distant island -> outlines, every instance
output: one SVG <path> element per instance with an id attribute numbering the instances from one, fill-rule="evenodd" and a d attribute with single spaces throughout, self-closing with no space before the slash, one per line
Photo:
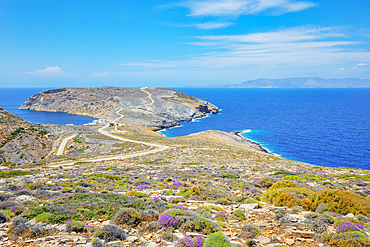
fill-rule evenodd
<path id="1" fill-rule="evenodd" d="M 220 88 L 361 88 L 370 87 L 370 79 L 347 78 L 345 79 L 327 79 L 316 77 L 303 77 L 301 78 L 289 78 L 273 79 L 269 79 L 263 78 L 254 80 L 250 80 L 234 84 L 216 85 L 211 85 L 207 87 Z"/>

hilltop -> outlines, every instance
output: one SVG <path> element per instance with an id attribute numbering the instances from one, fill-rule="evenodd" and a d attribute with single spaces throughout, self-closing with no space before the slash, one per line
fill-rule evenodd
<path id="1" fill-rule="evenodd" d="M 32 96 L 23 103 L 19 109 L 26 110 L 57 112 L 63 112 L 70 114 L 83 115 L 99 119 L 104 119 L 112 121 L 118 118 L 120 123 L 126 123 L 156 128 L 166 128 L 179 125 L 178 122 L 189 121 L 193 119 L 203 117 L 208 113 L 218 113 L 218 108 L 210 103 L 186 94 L 174 90 L 161 88 L 148 88 L 134 89 L 114 87 L 97 87 L 95 88 L 66 88 L 46 90 L 38 93 Z"/>

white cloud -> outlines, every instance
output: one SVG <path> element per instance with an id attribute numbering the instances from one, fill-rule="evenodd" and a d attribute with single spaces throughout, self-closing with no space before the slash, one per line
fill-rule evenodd
<path id="1" fill-rule="evenodd" d="M 310 1 L 284 0 L 202 0 L 198 1 L 192 0 L 193 1 L 188 1 L 181 5 L 190 9 L 190 16 L 237 16 L 251 14 L 255 14 L 270 11 L 274 11 L 275 14 L 281 14 L 291 12 L 295 12 L 303 10 L 309 8 L 314 7 L 316 4 Z"/>
<path id="2" fill-rule="evenodd" d="M 370 57 L 370 52 L 356 50 L 351 48 L 361 43 L 357 41 L 347 41 L 335 40 L 339 37 L 344 37 L 345 35 L 339 32 L 334 28 L 302 28 L 297 28 L 261 33 L 255 33 L 243 35 L 215 36 L 205 36 L 195 37 L 199 41 L 188 44 L 209 48 L 211 52 L 200 54 L 183 60 L 155 61 L 128 63 L 123 65 L 151 68 L 193 67 L 222 68 L 237 66 L 250 66 L 254 65 L 265 66 L 288 66 L 292 67 L 303 66 L 317 66 L 339 64 L 351 62 L 364 61 Z"/>
<path id="3" fill-rule="evenodd" d="M 365 66 L 369 64 L 366 63 L 358 63 L 357 66 Z"/>
<path id="4" fill-rule="evenodd" d="M 343 71 L 345 70 L 345 68 L 341 68 L 338 70 Z"/>
<path id="5" fill-rule="evenodd" d="M 205 23 L 195 24 L 191 26 L 194 26 L 200 29 L 215 29 L 224 28 L 235 24 L 232 23 L 230 22 L 207 22 Z"/>
<path id="6" fill-rule="evenodd" d="M 66 74 L 61 68 L 57 66 L 53 67 L 48 67 L 48 65 L 45 69 L 37 70 L 33 72 L 30 71 L 25 73 L 26 74 L 34 75 L 39 76 L 57 76 L 55 77 L 62 76 L 67 76 L 67 72 Z"/>
<path id="7" fill-rule="evenodd" d="M 213 36 L 200 36 L 196 38 L 207 40 L 214 41 L 223 41 L 239 43 L 285 43 L 301 41 L 322 39 L 328 37 L 341 37 L 346 36 L 339 32 L 334 28 L 304 28 L 295 28 L 277 31 L 273 32 L 257 33 L 242 35 L 235 35 Z"/>

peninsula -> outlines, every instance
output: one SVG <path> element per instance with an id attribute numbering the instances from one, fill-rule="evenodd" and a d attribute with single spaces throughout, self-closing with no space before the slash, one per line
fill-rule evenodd
<path id="1" fill-rule="evenodd" d="M 142 126 L 151 127 L 155 129 L 167 128 L 179 125 L 179 122 L 190 121 L 196 118 L 200 118 L 211 112 L 217 114 L 219 110 L 217 107 L 210 103 L 184 93 L 169 89 L 161 88 L 143 88 L 139 89 L 112 87 L 98 87 L 94 88 L 66 88 L 46 90 L 38 93 L 29 98 L 21 105 L 19 109 L 24 110 L 28 110 L 54 112 L 63 112 L 69 114 L 83 115 L 99 119 L 105 119 L 111 121 L 120 117 L 116 122 L 123 123 L 127 123 Z"/>

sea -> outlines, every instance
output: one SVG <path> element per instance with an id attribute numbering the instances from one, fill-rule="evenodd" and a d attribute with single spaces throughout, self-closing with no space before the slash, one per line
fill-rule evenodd
<path id="1" fill-rule="evenodd" d="M 370 170 L 370 88 L 355 89 L 351 88 L 339 89 L 246 89 L 224 88 L 172 88 L 202 99 L 212 103 L 221 109 L 220 114 L 207 114 L 207 117 L 188 122 L 182 122 L 181 126 L 163 130 L 159 132 L 167 137 L 182 136 L 201 131 L 213 129 L 229 132 L 241 132 L 242 136 L 260 144 L 271 153 L 285 158 L 320 166 L 360 168 Z M 0 88 L 0 106 L 9 111 L 29 121 L 34 122 L 61 124 L 81 124 L 92 122 L 92 118 L 61 113 L 52 113 L 18 110 L 18 108 L 27 98 L 44 89 L 36 88 L 8 89 Z"/>

